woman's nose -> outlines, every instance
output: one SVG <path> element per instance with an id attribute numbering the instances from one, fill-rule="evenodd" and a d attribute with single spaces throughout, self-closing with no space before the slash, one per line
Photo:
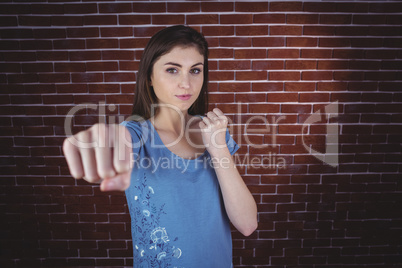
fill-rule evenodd
<path id="1" fill-rule="evenodd" d="M 180 82 L 180 87 L 183 88 L 188 88 L 190 87 L 190 83 L 188 74 L 183 74 L 180 79 L 181 79 Z"/>

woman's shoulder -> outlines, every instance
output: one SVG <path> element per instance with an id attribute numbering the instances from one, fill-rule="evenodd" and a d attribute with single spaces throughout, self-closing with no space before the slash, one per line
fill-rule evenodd
<path id="1" fill-rule="evenodd" d="M 125 126 L 133 135 L 134 133 L 139 137 L 143 136 L 143 134 L 148 132 L 149 130 L 149 128 L 146 120 L 139 121 L 131 120 L 126 120 L 122 122 L 121 125 Z"/>

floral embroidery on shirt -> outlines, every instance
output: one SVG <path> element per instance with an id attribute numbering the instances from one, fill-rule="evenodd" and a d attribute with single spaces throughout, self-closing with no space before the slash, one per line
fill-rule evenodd
<path id="1" fill-rule="evenodd" d="M 168 231 L 163 227 L 159 225 L 161 216 L 167 213 L 164 211 L 165 203 L 158 207 L 152 202 L 152 198 L 155 193 L 154 189 L 147 184 L 146 174 L 144 173 L 143 179 L 139 181 L 138 185 L 134 186 L 136 195 L 131 200 L 131 206 L 134 207 L 134 217 L 132 217 L 132 225 L 133 233 L 135 233 L 137 243 L 134 247 L 134 267 L 149 267 L 154 268 L 169 267 L 173 267 L 172 261 L 181 257 L 182 253 L 181 249 L 172 245 L 172 243 L 178 241 L 178 237 L 174 238 L 173 241 L 169 238 Z"/>

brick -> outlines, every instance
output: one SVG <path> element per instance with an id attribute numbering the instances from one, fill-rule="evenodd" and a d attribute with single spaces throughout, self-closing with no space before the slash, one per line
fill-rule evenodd
<path id="1" fill-rule="evenodd" d="M 302 35 L 302 29 L 304 29 L 300 26 L 269 26 L 269 29 L 270 35 Z M 309 26 L 305 26 L 303 27 L 307 27 Z"/>
<path id="2" fill-rule="evenodd" d="M 253 22 L 256 23 L 267 23 L 271 24 L 276 23 L 285 23 L 286 19 L 286 18 L 285 14 L 278 14 L 271 13 L 267 14 L 254 14 Z"/>
<path id="3" fill-rule="evenodd" d="M 127 70 L 138 71 L 139 67 L 139 62 L 125 61 L 120 61 L 119 68 L 121 70 Z"/>
<path id="4" fill-rule="evenodd" d="M 105 4 L 100 4 L 98 5 L 99 9 L 99 13 L 131 13 L 132 11 L 132 4 L 130 3 L 107 3 Z"/>
<path id="5" fill-rule="evenodd" d="M 369 10 L 370 12 L 379 13 L 392 13 L 396 11 L 394 10 L 399 10 L 402 8 L 402 4 L 400 3 L 370 3 L 369 6 Z"/>
<path id="6" fill-rule="evenodd" d="M 267 35 L 268 33 L 268 26 L 262 25 L 261 26 L 257 25 L 255 26 L 236 26 L 235 35 L 239 36 L 246 35 L 254 35 L 252 36 L 259 35 Z"/>
<path id="7" fill-rule="evenodd" d="M 234 11 L 234 3 L 228 2 L 201 2 L 201 11 L 204 12 L 223 12 Z"/>
<path id="8" fill-rule="evenodd" d="M 274 12 L 281 11 L 302 11 L 303 9 L 303 3 L 297 2 L 271 2 L 269 6 L 269 11 L 276 11 Z"/>
<path id="9" fill-rule="evenodd" d="M 252 24 L 253 20 L 253 15 L 251 14 L 233 14 L 227 15 L 223 14 L 219 16 L 219 20 L 221 24 Z"/>
<path id="10" fill-rule="evenodd" d="M 346 12 L 363 13 L 367 13 L 369 9 L 368 7 L 368 3 L 337 3 L 336 7 L 336 11 L 341 12 Z"/>
<path id="11" fill-rule="evenodd" d="M 245 82 L 229 83 L 225 83 L 223 82 L 219 84 L 219 91 L 224 92 L 234 92 L 249 91 L 251 87 L 250 88 L 250 83 Z"/>
<path id="12" fill-rule="evenodd" d="M 329 14 L 321 15 L 320 15 L 319 19 L 319 23 L 322 24 L 351 24 L 352 20 L 352 16 L 351 15 L 337 14 L 335 15 Z M 353 18 L 353 22 L 355 23 L 356 16 L 360 16 L 358 15 L 354 15 Z"/>
<path id="13" fill-rule="evenodd" d="M 167 5 L 167 12 L 184 12 L 188 13 L 193 12 L 199 12 L 200 10 L 200 3 L 176 3 L 168 2 Z"/>
<path id="14" fill-rule="evenodd" d="M 234 80 L 234 74 L 233 72 L 223 71 L 210 71 L 209 78 L 210 81 L 221 81 L 230 80 Z"/>
<path id="15" fill-rule="evenodd" d="M 389 15 L 388 13 L 386 20 L 386 24 L 395 24 L 397 25 L 401 23 L 401 19 L 400 16 L 396 15 Z"/>
<path id="16" fill-rule="evenodd" d="M 293 69 L 297 70 L 304 69 L 316 69 L 317 65 L 317 61 L 313 60 L 286 60 L 285 63 L 285 68 L 288 69 Z"/>
<path id="17" fill-rule="evenodd" d="M 206 14 L 204 15 L 186 15 L 186 23 L 190 25 L 195 24 L 218 24 L 219 20 L 219 15 L 215 14 Z M 221 21 L 222 25 L 223 24 L 225 23 Z"/>
<path id="18" fill-rule="evenodd" d="M 285 85 L 285 91 L 314 91 L 316 86 L 315 83 L 309 82 L 286 82 Z"/>
<path id="19" fill-rule="evenodd" d="M 278 204 L 277 207 L 277 211 L 281 213 L 286 212 L 301 211 L 305 211 L 305 203 L 298 203 L 296 204 Z M 280 225 L 276 226 L 275 225 L 275 230 L 286 230 L 293 229 L 291 230 L 298 229 L 302 229 L 303 227 L 302 223 L 300 222 L 294 222 L 290 223 L 281 223 Z"/>
<path id="20" fill-rule="evenodd" d="M 304 80 L 316 80 L 314 81 L 321 80 L 333 80 L 333 73 L 330 71 L 302 71 L 301 75 L 301 79 Z"/>
<path id="21" fill-rule="evenodd" d="M 387 72 L 373 71 L 369 71 L 364 73 L 364 78 L 367 80 L 375 80 L 379 81 L 383 80 L 387 81 L 394 80 L 400 80 L 399 77 L 399 72 L 394 71 L 392 72 Z"/>
<path id="22" fill-rule="evenodd" d="M 43 39 L 60 38 L 66 38 L 66 30 L 64 29 L 48 29 L 44 28 L 46 29 L 34 29 L 33 32 L 33 37 L 37 39 Z"/>
<path id="23" fill-rule="evenodd" d="M 85 41 L 83 40 L 55 40 L 53 43 L 54 50 L 55 49 L 85 49 Z"/>
<path id="24" fill-rule="evenodd" d="M 256 38 L 252 38 L 252 41 L 253 47 L 280 47 L 285 46 L 285 38 L 281 37 L 254 37 Z"/>
<path id="25" fill-rule="evenodd" d="M 56 87 L 58 93 L 87 93 L 87 88 L 86 84 L 58 84 Z"/>
<path id="26" fill-rule="evenodd" d="M 110 28 L 102 28 L 100 29 L 101 37 L 120 37 L 129 36 L 133 36 L 133 31 L 132 27 L 120 27 L 118 28 L 112 27 Z"/>
<path id="27" fill-rule="evenodd" d="M 87 40 L 86 41 L 86 48 L 91 49 L 110 48 L 117 48 L 119 47 L 119 43 L 118 39 L 89 39 Z"/>
<path id="28" fill-rule="evenodd" d="M 257 93 L 252 95 L 245 93 L 244 94 L 240 93 L 238 94 L 236 94 L 236 101 L 247 102 L 265 102 L 266 96 L 266 94 L 261 93 Z"/>
<path id="29" fill-rule="evenodd" d="M 376 15 L 370 14 L 370 16 L 366 15 L 354 15 L 353 18 L 353 23 L 356 24 L 361 24 L 365 25 L 370 24 L 386 24 L 386 20 L 387 16 L 381 15 Z"/>
<path id="30" fill-rule="evenodd" d="M 270 80 L 290 81 L 296 81 L 300 80 L 300 72 L 294 72 L 290 71 L 284 72 L 272 71 L 268 73 L 269 79 Z"/>
<path id="31" fill-rule="evenodd" d="M 100 73 L 75 73 L 71 75 L 71 78 L 73 83 L 88 82 L 103 82 L 103 75 Z"/>
<path id="32" fill-rule="evenodd" d="M 326 49 L 312 50 L 314 49 L 301 49 L 301 57 L 304 58 L 332 58 L 332 50 Z"/>
<path id="33" fill-rule="evenodd" d="M 36 5 L 31 5 L 31 13 L 34 14 L 64 14 L 64 6 L 59 4 L 34 4 Z"/>
<path id="34" fill-rule="evenodd" d="M 286 17 L 286 23 L 289 24 L 316 24 L 318 23 L 319 15 L 317 14 L 288 14 Z"/>
<path id="35" fill-rule="evenodd" d="M 255 104 L 251 107 L 250 108 L 250 112 L 255 113 L 275 113 L 279 112 L 279 105 L 265 104 Z"/>
<path id="36" fill-rule="evenodd" d="M 166 12 L 166 3 L 133 3 L 133 12 L 138 13 L 161 13 Z"/>
<path id="37" fill-rule="evenodd" d="M 100 60 L 101 58 L 101 52 L 99 51 L 71 51 L 73 52 L 69 52 L 69 57 L 70 61 L 81 61 L 96 60 Z"/>
<path id="38" fill-rule="evenodd" d="M 176 24 L 184 24 L 185 18 L 185 16 L 183 15 L 152 15 L 152 24 L 157 25 Z"/>
<path id="39" fill-rule="evenodd" d="M 330 26 L 304 26 L 303 29 L 303 34 L 306 35 L 314 35 L 325 36 L 336 35 L 343 35 L 341 32 L 346 30 L 341 30 L 345 28 Z"/>
<path id="40" fill-rule="evenodd" d="M 115 15 L 89 15 L 84 17 L 84 25 L 103 25 L 101 26 L 108 25 L 117 25 L 117 16 Z"/>
<path id="41" fill-rule="evenodd" d="M 340 38 L 324 37 L 320 37 L 319 40 L 319 44 L 318 42 L 319 47 L 350 47 L 351 45 L 351 38 Z"/>
<path id="42" fill-rule="evenodd" d="M 134 27 L 134 36 L 137 37 L 150 37 L 154 35 L 154 34 L 160 30 L 161 30 L 165 27 Z"/>
<path id="43" fill-rule="evenodd" d="M 64 5 L 64 13 L 67 14 L 85 14 L 96 13 L 98 12 L 97 8 L 97 4 L 93 3 L 84 4 L 80 3 L 81 4 L 68 4 Z"/>
<path id="44" fill-rule="evenodd" d="M 266 50 L 264 49 L 239 49 L 234 51 L 234 55 L 236 59 L 240 59 L 255 58 L 266 58 Z"/>
<path id="45" fill-rule="evenodd" d="M 316 38 L 312 38 L 306 37 L 307 38 L 297 37 L 288 37 L 286 40 L 286 46 L 289 47 L 313 47 L 317 46 L 317 40 Z"/>
<path id="46" fill-rule="evenodd" d="M 18 44 L 21 44 L 17 41 L 2 40 L 2 42 L 0 42 L 0 49 L 3 50 L 19 50 L 20 45 Z"/>
<path id="47" fill-rule="evenodd" d="M 252 69 L 255 70 L 279 70 L 283 69 L 283 65 L 284 65 L 283 61 L 279 61 L 275 60 L 276 61 L 270 60 L 256 60 L 252 62 Z"/>
<path id="48" fill-rule="evenodd" d="M 0 14 L 30 14 L 31 12 L 31 5 L 29 4 L 20 4 L 16 5 L 10 4 L 1 4 L 0 7 Z"/>
<path id="49" fill-rule="evenodd" d="M 234 35 L 234 27 L 232 26 L 206 26 L 202 27 L 202 34 L 204 34 L 206 36 L 221 36 L 230 35 Z"/>
<path id="50" fill-rule="evenodd" d="M 318 69 L 325 70 L 344 69 L 348 69 L 350 64 L 349 65 L 349 61 L 345 60 L 320 60 L 316 63 L 318 63 Z M 355 69 L 354 67 L 353 69 Z M 353 64 L 353 61 L 352 62 Z"/>
<path id="51" fill-rule="evenodd" d="M 256 2 L 252 4 L 251 6 L 249 2 L 235 2 L 235 11 L 240 12 L 264 12 L 268 11 L 268 3 L 262 2 Z"/>
<path id="52" fill-rule="evenodd" d="M 372 68 L 387 70 L 402 70 L 402 62 L 400 61 L 389 61 L 385 60 L 381 62 L 381 67 L 380 67 L 377 65 L 376 64 L 375 67 Z"/>
<path id="53" fill-rule="evenodd" d="M 86 68 L 84 67 L 87 71 L 117 71 L 118 69 L 118 63 L 116 62 L 106 61 L 108 62 L 87 62 L 84 66 L 86 65 Z"/>
<path id="54" fill-rule="evenodd" d="M 67 63 L 55 63 L 54 68 L 55 68 L 55 72 L 85 72 L 86 68 L 84 63 L 69 63 L 65 62 Z"/>
<path id="55" fill-rule="evenodd" d="M 36 55 L 38 61 L 65 61 L 69 59 L 70 58 L 71 60 L 71 54 L 69 58 L 69 55 L 67 51 L 49 51 L 45 52 L 37 52 Z"/>
<path id="56" fill-rule="evenodd" d="M 18 24 L 21 26 L 50 26 L 51 24 L 51 17 L 47 16 L 19 16 L 18 19 Z M 7 25 L 1 24 L 5 26 Z"/>
<path id="57" fill-rule="evenodd" d="M 267 72 L 265 71 L 237 71 L 236 74 L 236 80 L 266 80 L 267 78 Z"/>
<path id="58" fill-rule="evenodd" d="M 35 74 L 8 74 L 7 77 L 8 83 L 33 83 L 38 82 L 38 76 Z"/>
<path id="59" fill-rule="evenodd" d="M 270 58 L 299 58 L 300 54 L 300 51 L 297 49 L 268 49 L 267 53 L 267 57 Z"/>
<path id="60" fill-rule="evenodd" d="M 281 112 L 284 113 L 307 113 L 311 112 L 311 105 L 290 104 L 282 104 L 281 107 Z"/>
<path id="61" fill-rule="evenodd" d="M 83 26 L 84 22 L 84 18 L 83 17 L 75 16 L 68 16 L 64 15 L 62 16 L 52 16 L 51 19 L 51 25 L 56 26 Z"/>
<path id="62" fill-rule="evenodd" d="M 4 60 L 7 61 L 34 61 L 36 60 L 36 56 L 35 53 L 31 52 L 9 52 L 4 55 Z"/>
<path id="63" fill-rule="evenodd" d="M 22 117 L 17 117 L 13 118 L 13 125 L 16 126 L 21 126 L 25 125 L 28 126 L 43 125 L 43 123 L 42 118 L 38 117 L 28 117 L 30 118 Z"/>
<path id="64" fill-rule="evenodd" d="M 247 37 L 221 37 L 223 38 L 219 38 L 219 43 L 220 47 L 251 47 L 251 39 Z"/>
<path id="65" fill-rule="evenodd" d="M 22 39 L 33 38 L 33 30 L 31 29 L 0 29 L 0 32 L 2 39 Z"/>
<path id="66" fill-rule="evenodd" d="M 131 39 L 121 39 L 119 40 L 120 48 L 144 48 L 146 45 L 148 40 L 146 39 L 135 38 Z"/>
<path id="67" fill-rule="evenodd" d="M 219 61 L 219 69 L 222 70 L 237 70 L 250 69 L 251 63 L 250 61 L 234 61 L 230 60 L 232 61 Z"/>
<path id="68" fill-rule="evenodd" d="M 130 72 L 131 73 L 125 73 L 119 72 L 121 73 L 105 73 L 104 75 L 106 83 L 107 82 L 120 82 L 135 81 L 135 76 L 134 74 Z"/>
<path id="69" fill-rule="evenodd" d="M 67 36 L 70 37 L 83 37 L 87 38 L 92 37 L 99 37 L 99 32 L 100 32 L 98 27 L 88 27 L 82 28 L 68 28 L 67 31 Z"/>
<path id="70" fill-rule="evenodd" d="M 119 24 L 122 25 L 137 25 L 150 24 L 151 22 L 151 16 L 149 15 L 119 15 Z"/>
<path id="71" fill-rule="evenodd" d="M 70 75 L 67 73 L 51 73 L 49 74 L 39 74 L 39 75 L 38 79 L 40 83 L 57 83 L 70 82 Z"/>

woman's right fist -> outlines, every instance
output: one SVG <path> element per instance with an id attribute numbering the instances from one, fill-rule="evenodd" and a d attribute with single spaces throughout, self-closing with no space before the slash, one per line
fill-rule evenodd
<path id="1" fill-rule="evenodd" d="M 130 158 L 132 150 L 132 144 L 130 134 L 126 127 L 116 124 L 107 125 L 102 123 L 96 124 L 87 130 L 78 133 L 66 139 L 63 144 L 63 151 L 66 158 L 71 175 L 76 179 L 84 178 L 87 181 L 93 183 L 101 183 L 100 187 L 101 191 L 126 190 L 130 184 L 130 177 L 132 168 Z"/>

